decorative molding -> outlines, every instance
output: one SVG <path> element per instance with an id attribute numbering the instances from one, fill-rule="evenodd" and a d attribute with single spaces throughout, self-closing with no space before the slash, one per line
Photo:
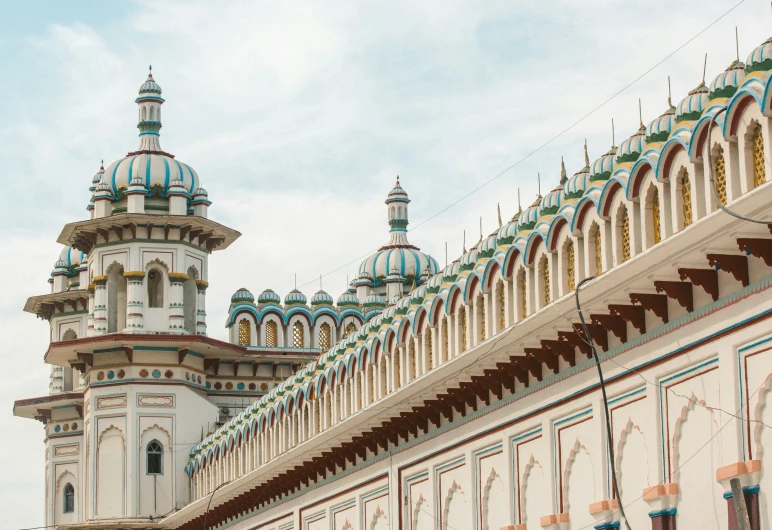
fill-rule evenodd
<path id="1" fill-rule="evenodd" d="M 121 408 L 126 407 L 127 402 L 127 398 L 125 394 L 121 395 L 101 397 L 98 397 L 96 401 L 96 408 L 99 410 L 115 408 Z"/>
<path id="2" fill-rule="evenodd" d="M 175 403 L 175 396 L 173 395 L 139 394 L 137 397 L 138 405 L 146 407 L 174 407 Z"/>
<path id="3" fill-rule="evenodd" d="M 70 444 L 68 445 L 60 445 L 54 447 L 54 455 L 55 457 L 79 455 L 79 444 Z"/>

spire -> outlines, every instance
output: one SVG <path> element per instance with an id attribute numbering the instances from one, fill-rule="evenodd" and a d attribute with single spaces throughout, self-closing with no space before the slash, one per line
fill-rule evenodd
<path id="1" fill-rule="evenodd" d="M 590 164 L 588 153 L 587 145 L 587 141 L 585 137 L 584 146 L 584 153 L 585 165 L 585 169 L 589 170 Z"/>
<path id="2" fill-rule="evenodd" d="M 407 237 L 407 227 L 409 223 L 408 216 L 408 205 L 410 201 L 407 193 L 401 186 L 399 176 L 397 176 L 396 183 L 389 193 L 385 202 L 388 209 L 388 221 L 390 228 L 390 238 L 388 244 L 390 246 L 410 246 Z"/>
<path id="3" fill-rule="evenodd" d="M 567 180 L 567 175 L 563 157 L 561 155 L 561 161 L 560 184 L 561 186 L 565 185 L 568 179 Z"/>
<path id="4" fill-rule="evenodd" d="M 541 196 L 540 185 L 540 174 L 541 173 L 537 172 L 537 195 L 540 199 Z"/>
<path id="5" fill-rule="evenodd" d="M 499 228 L 501 228 L 503 223 L 502 222 L 500 206 L 500 203 L 497 203 L 497 214 L 498 224 Z"/>
<path id="6" fill-rule="evenodd" d="M 480 216 L 479 221 L 479 228 L 480 236 L 479 240 L 477 244 L 479 246 L 483 239 L 482 220 L 482 216 Z"/>
<path id="7" fill-rule="evenodd" d="M 642 121 L 642 111 L 641 100 L 640 97 L 638 102 L 639 104 L 639 127 L 640 129 L 644 129 L 644 125 Z"/>
<path id="8" fill-rule="evenodd" d="M 139 87 L 138 96 L 135 100 L 139 108 L 139 118 L 138 125 L 140 141 L 138 149 L 139 152 L 156 151 L 161 151 L 160 143 L 159 139 L 161 126 L 161 107 L 165 100 L 161 97 L 162 89 L 155 81 L 152 74 L 152 66 L 149 66 L 149 71 L 148 76 L 144 83 Z"/>
<path id="9" fill-rule="evenodd" d="M 522 212 L 520 194 L 520 188 L 518 188 L 518 210 L 517 215 L 519 216 Z"/>
<path id="10" fill-rule="evenodd" d="M 615 146 L 615 130 L 614 121 L 613 117 L 611 121 L 612 137 L 612 148 L 616 147 Z"/>
<path id="11" fill-rule="evenodd" d="M 704 86 L 705 82 L 706 75 L 707 59 L 707 52 L 705 55 L 703 69 L 702 83 Z"/>
<path id="12" fill-rule="evenodd" d="M 462 254 L 464 254 L 467 252 L 465 244 L 465 229 L 463 232 Z"/>
<path id="13" fill-rule="evenodd" d="M 738 29 L 736 25 L 735 29 L 736 45 L 736 59 L 739 63 L 740 58 L 739 53 L 739 42 Z"/>
<path id="14" fill-rule="evenodd" d="M 668 81 L 668 106 L 669 108 L 673 108 L 672 101 L 671 87 L 670 76 L 667 77 Z"/>

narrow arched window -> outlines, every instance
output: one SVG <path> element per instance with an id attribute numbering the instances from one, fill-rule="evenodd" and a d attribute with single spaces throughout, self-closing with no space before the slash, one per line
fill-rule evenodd
<path id="1" fill-rule="evenodd" d="M 443 321 L 444 341 L 444 351 L 443 355 L 445 359 L 450 359 L 449 340 L 449 333 L 448 326 L 449 322 L 447 318 Z"/>
<path id="2" fill-rule="evenodd" d="M 349 335 L 355 331 L 356 331 L 356 327 L 354 323 L 350 322 L 346 327 L 344 333 L 344 338 L 348 337 Z"/>
<path id="3" fill-rule="evenodd" d="M 548 305 L 551 301 L 550 285 L 549 264 L 547 257 L 543 255 L 540 265 L 541 272 L 543 284 L 543 298 L 545 305 Z"/>
<path id="4" fill-rule="evenodd" d="M 567 291 L 573 291 L 576 285 L 575 282 L 575 251 L 573 241 L 569 240 L 566 244 L 565 249 L 566 262 L 567 280 Z"/>
<path id="5" fill-rule="evenodd" d="M 760 124 L 757 124 L 753 133 L 752 138 L 753 171 L 753 182 L 754 188 L 766 183 L 765 168 L 764 145 L 762 132 Z"/>
<path id="6" fill-rule="evenodd" d="M 653 243 L 656 244 L 661 241 L 661 222 L 660 215 L 661 215 L 658 191 L 655 187 L 652 196 L 652 206 L 651 210 Z"/>
<path id="7" fill-rule="evenodd" d="M 159 475 L 163 474 L 163 446 L 156 439 L 148 443 L 146 453 L 146 474 L 151 475 Z"/>
<path id="8" fill-rule="evenodd" d="M 148 273 L 147 278 L 147 284 L 148 308 L 163 308 L 163 276 L 159 270 L 155 269 L 151 269 Z"/>
<path id="9" fill-rule="evenodd" d="M 506 327 L 505 308 L 506 303 L 505 298 L 504 284 L 503 281 L 499 282 L 498 289 L 499 314 L 500 320 L 499 325 L 501 331 Z"/>
<path id="10" fill-rule="evenodd" d="M 248 319 L 244 318 L 239 321 L 238 330 L 238 341 L 239 345 L 244 346 L 250 346 L 251 336 L 251 323 Z"/>
<path id="11" fill-rule="evenodd" d="M 278 347 L 278 338 L 277 325 L 275 321 L 269 320 L 265 326 L 265 346 L 270 347 Z"/>
<path id="12" fill-rule="evenodd" d="M 322 352 L 325 352 L 329 350 L 331 346 L 331 326 L 326 322 L 321 324 L 320 328 L 319 337 L 319 346 Z"/>
<path id="13" fill-rule="evenodd" d="M 478 308 L 478 312 L 480 319 L 480 332 L 479 330 L 480 341 L 486 340 L 486 310 L 484 298 L 482 292 L 478 297 L 477 302 Z"/>
<path id="14" fill-rule="evenodd" d="M 75 491 L 73 486 L 71 483 L 67 483 L 64 488 L 63 493 L 63 513 L 73 513 L 75 504 Z"/>
<path id="15" fill-rule="evenodd" d="M 300 321 L 296 321 L 293 326 L 293 348 L 302 348 L 304 345 L 304 329 L 302 324 Z"/>
<path id="16" fill-rule="evenodd" d="M 724 151 L 721 145 L 717 144 L 714 150 L 715 155 L 714 168 L 715 190 L 719 204 L 726 205 L 727 199 L 726 167 L 724 155 Z"/>
<path id="17" fill-rule="evenodd" d="M 683 170 L 680 177 L 681 199 L 683 222 L 683 226 L 684 228 L 692 224 L 693 217 L 692 216 L 692 201 L 691 184 L 687 170 Z"/>
<path id="18" fill-rule="evenodd" d="M 621 252 L 621 261 L 625 262 L 630 259 L 631 255 L 630 244 L 630 224 L 628 212 L 626 207 L 622 206 L 620 216 L 620 230 Z"/>
<path id="19" fill-rule="evenodd" d="M 597 224 L 593 224 L 590 230 L 590 240 L 594 250 L 594 255 L 595 275 L 599 275 L 603 273 L 602 260 L 602 243 L 600 229 Z"/>
<path id="20" fill-rule="evenodd" d="M 426 335 L 426 345 L 428 356 L 428 361 L 429 359 L 428 366 L 430 370 L 435 366 L 434 357 L 433 345 L 432 334 L 431 329 L 427 326 L 424 331 Z"/>
<path id="21" fill-rule="evenodd" d="M 462 307 L 459 311 L 459 317 L 461 322 L 462 334 L 462 352 L 467 350 L 467 325 L 466 312 Z"/>
<path id="22" fill-rule="evenodd" d="M 525 271 L 521 270 L 518 275 L 518 290 L 520 299 L 521 307 L 521 314 L 523 319 L 527 317 L 527 297 L 526 282 Z"/>

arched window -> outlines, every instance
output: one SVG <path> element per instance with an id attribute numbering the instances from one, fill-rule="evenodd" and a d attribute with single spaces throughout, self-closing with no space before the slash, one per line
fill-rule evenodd
<path id="1" fill-rule="evenodd" d="M 448 328 L 449 320 L 446 318 L 443 323 L 444 341 L 444 351 L 443 355 L 445 359 L 450 359 L 449 340 L 449 332 Z"/>
<path id="2" fill-rule="evenodd" d="M 594 222 L 590 230 L 590 241 L 593 247 L 594 255 L 595 275 L 599 275 L 603 273 L 602 260 L 602 243 L 600 229 Z"/>
<path id="3" fill-rule="evenodd" d="M 278 338 L 277 325 L 274 320 L 269 320 L 265 326 L 265 346 L 270 347 L 278 347 Z"/>
<path id="4" fill-rule="evenodd" d="M 692 224 L 692 203 L 691 184 L 688 173 L 684 168 L 681 173 L 679 181 L 681 192 L 681 201 L 683 221 L 683 226 L 684 228 Z"/>
<path id="5" fill-rule="evenodd" d="M 520 270 L 518 274 L 517 282 L 518 286 L 518 292 L 520 300 L 521 306 L 521 314 L 523 319 L 527 317 L 527 300 L 526 279 L 525 270 Z"/>
<path id="6" fill-rule="evenodd" d="M 765 170 L 764 147 L 763 138 L 760 124 L 757 124 L 752 135 L 753 176 L 754 178 L 753 182 L 754 188 L 757 187 L 766 182 Z"/>
<path id="7" fill-rule="evenodd" d="M 73 486 L 71 483 L 67 483 L 64 488 L 63 493 L 63 513 L 73 513 L 75 505 L 75 491 Z"/>
<path id="8" fill-rule="evenodd" d="M 486 340 L 486 314 L 485 301 L 482 293 L 478 296 L 477 303 L 478 308 L 478 312 L 480 319 L 480 331 L 479 333 L 480 341 Z"/>
<path id="9" fill-rule="evenodd" d="M 320 328 L 319 339 L 319 346 L 323 353 L 329 350 L 331 346 L 331 326 L 326 322 L 321 324 Z"/>
<path id="10" fill-rule="evenodd" d="M 461 322 L 462 334 L 462 352 L 467 350 L 467 325 L 466 312 L 464 308 L 459 308 L 459 317 Z"/>
<path id="11" fill-rule="evenodd" d="M 349 322 L 345 329 L 343 337 L 344 338 L 348 337 L 349 335 L 355 331 L 356 331 L 356 327 L 354 323 L 353 322 Z"/>
<path id="12" fill-rule="evenodd" d="M 148 443 L 146 453 L 146 475 L 163 475 L 163 446 L 157 440 L 153 440 Z"/>
<path id="13" fill-rule="evenodd" d="M 660 213 L 661 215 L 658 191 L 655 187 L 652 194 L 651 204 L 652 228 L 653 243 L 656 244 L 661 241 L 661 224 Z"/>
<path id="14" fill-rule="evenodd" d="M 630 225 L 628 212 L 626 207 L 622 205 L 620 215 L 620 225 L 621 261 L 625 262 L 630 259 L 631 255 L 630 244 Z"/>
<path id="15" fill-rule="evenodd" d="M 242 346 L 250 346 L 251 336 L 251 323 L 248 319 L 243 318 L 239 321 L 238 330 L 238 344 Z"/>
<path id="16" fill-rule="evenodd" d="M 150 111 L 149 116 L 150 120 L 154 120 L 155 109 L 154 106 L 150 106 Z"/>
<path id="17" fill-rule="evenodd" d="M 498 285 L 498 290 L 499 312 L 500 320 L 499 325 L 501 331 L 506 327 L 505 308 L 506 303 L 505 300 L 504 282 L 502 280 Z"/>
<path id="18" fill-rule="evenodd" d="M 723 148 L 720 144 L 716 144 L 714 151 L 715 155 L 714 160 L 714 173 L 716 197 L 721 205 L 726 205 L 727 199 L 726 167 Z"/>
<path id="19" fill-rule="evenodd" d="M 293 348 L 302 348 L 304 344 L 304 329 L 302 323 L 299 321 L 295 321 L 293 328 Z"/>
<path id="20" fill-rule="evenodd" d="M 75 331 L 74 330 L 70 328 L 64 333 L 61 340 L 64 341 L 72 340 L 77 339 L 77 335 Z"/>
<path id="21" fill-rule="evenodd" d="M 428 368 L 431 369 L 435 366 L 434 357 L 433 345 L 432 334 L 431 329 L 427 326 L 424 331 L 426 335 L 426 345 L 428 356 Z"/>
<path id="22" fill-rule="evenodd" d="M 567 281 L 567 291 L 574 291 L 576 286 L 575 278 L 576 280 L 575 265 L 575 251 L 573 241 L 569 240 L 566 244 L 565 249 Z"/>
<path id="23" fill-rule="evenodd" d="M 550 290 L 550 286 L 549 263 L 546 255 L 541 258 L 540 266 L 543 284 L 543 299 L 546 306 L 551 302 Z"/>
<path id="24" fill-rule="evenodd" d="M 147 278 L 147 299 L 149 308 L 161 308 L 164 306 L 163 285 L 163 276 L 159 270 L 155 269 L 151 269 L 148 273 Z"/>

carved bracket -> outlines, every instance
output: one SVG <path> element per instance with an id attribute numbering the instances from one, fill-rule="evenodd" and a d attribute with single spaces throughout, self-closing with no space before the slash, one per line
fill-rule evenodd
<path id="1" fill-rule="evenodd" d="M 746 288 L 749 284 L 749 277 L 747 256 L 728 254 L 707 254 L 707 258 L 710 266 L 716 268 L 716 270 L 723 270 L 729 273 Z"/>
<path id="2" fill-rule="evenodd" d="M 646 333 L 645 316 L 644 307 L 633 305 L 612 304 L 608 306 L 611 313 L 620 317 L 626 322 L 630 323 L 641 333 Z"/>
<path id="3" fill-rule="evenodd" d="M 666 281 L 655 281 L 654 284 L 657 292 L 664 292 L 666 296 L 674 300 L 687 310 L 687 312 L 692 312 L 694 308 L 693 305 L 693 288 L 692 284 L 688 282 Z"/>
<path id="4" fill-rule="evenodd" d="M 631 293 L 630 297 L 632 304 L 639 304 L 646 310 L 652 311 L 657 316 L 665 323 L 669 322 L 668 316 L 667 295 L 645 293 Z"/>
<path id="5" fill-rule="evenodd" d="M 596 343 L 604 351 L 608 351 L 608 338 L 606 329 L 601 324 L 587 323 L 587 327 L 591 336 L 590 338 L 587 338 L 588 343 L 590 339 Z M 585 338 L 582 324 L 573 324 L 575 331 L 583 338 Z"/>
<path id="6" fill-rule="evenodd" d="M 551 351 L 554 355 L 558 355 L 567 363 L 572 367 L 576 365 L 575 354 L 575 350 L 574 346 L 568 343 L 554 340 L 541 340 L 542 347 Z"/>
<path id="7" fill-rule="evenodd" d="M 530 357 L 542 363 L 555 374 L 559 372 L 558 360 L 557 356 L 555 356 L 541 348 L 524 348 L 524 352 Z"/>
<path id="8" fill-rule="evenodd" d="M 607 331 L 611 332 L 620 339 L 621 342 L 627 342 L 627 332 L 626 323 L 619 315 L 613 314 L 609 315 L 601 314 L 593 314 L 591 317 L 592 322 L 597 325 L 602 326 Z"/>
<path id="9" fill-rule="evenodd" d="M 705 292 L 712 297 L 715 302 L 719 297 L 718 278 L 717 271 L 713 269 L 703 269 L 679 268 L 678 271 L 680 278 L 685 281 L 688 280 L 695 286 L 702 287 Z"/>
<path id="10" fill-rule="evenodd" d="M 558 331 L 558 336 L 560 341 L 565 342 L 580 350 L 580 352 L 589 358 L 591 357 L 591 347 L 585 340 L 583 335 L 576 331 L 566 332 L 568 331 Z"/>
<path id="11" fill-rule="evenodd" d="M 744 252 L 748 255 L 751 255 L 760 258 L 762 258 L 767 266 L 772 266 L 772 239 L 754 238 L 738 238 L 737 242 L 738 244 L 739 250 Z"/>

